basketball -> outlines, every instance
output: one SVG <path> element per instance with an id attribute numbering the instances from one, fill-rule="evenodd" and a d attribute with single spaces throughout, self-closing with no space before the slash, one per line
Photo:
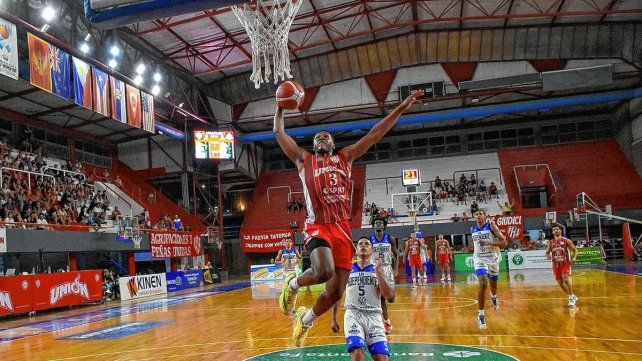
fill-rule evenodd
<path id="1" fill-rule="evenodd" d="M 301 84 L 295 81 L 284 81 L 278 88 L 276 92 L 276 100 L 279 106 L 280 107 L 287 110 L 295 110 L 299 108 L 303 102 L 305 94 L 304 90 Z"/>

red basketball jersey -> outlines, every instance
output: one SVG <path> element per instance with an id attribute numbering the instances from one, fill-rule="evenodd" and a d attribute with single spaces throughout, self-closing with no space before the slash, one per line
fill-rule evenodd
<path id="1" fill-rule="evenodd" d="M 563 265 L 569 262 L 569 255 L 567 247 L 567 242 L 566 244 L 567 239 L 562 237 L 563 238 L 550 240 L 551 244 L 551 251 L 552 257 L 553 267 L 558 267 Z"/>
<path id="2" fill-rule="evenodd" d="M 441 255 L 448 254 L 448 242 L 445 240 L 441 241 L 437 241 L 436 244 L 437 251 L 437 255 Z"/>
<path id="3" fill-rule="evenodd" d="M 350 220 L 352 207 L 351 202 L 353 183 L 351 179 L 351 164 L 340 150 L 336 155 L 328 156 L 320 156 L 308 153 L 305 157 L 303 165 L 299 171 L 299 175 L 302 182 L 308 215 L 306 223 L 325 224 Z"/>
<path id="4" fill-rule="evenodd" d="M 408 239 L 409 249 L 409 254 L 412 255 L 420 255 L 420 243 L 418 239 L 410 239 L 409 241 Z"/>

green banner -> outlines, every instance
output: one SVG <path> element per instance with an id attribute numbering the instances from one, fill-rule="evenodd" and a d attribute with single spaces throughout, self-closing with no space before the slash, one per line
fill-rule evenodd
<path id="1" fill-rule="evenodd" d="M 578 254 L 576 265 L 602 265 L 602 251 L 601 247 L 584 247 L 582 248 L 577 248 Z"/>
<path id="2" fill-rule="evenodd" d="M 468 272 L 472 273 L 475 271 L 473 263 L 473 254 L 455 254 L 454 256 L 455 270 L 459 272 Z M 504 271 L 507 269 L 506 260 L 506 252 L 501 252 L 502 259 L 500 263 L 500 271 Z"/>

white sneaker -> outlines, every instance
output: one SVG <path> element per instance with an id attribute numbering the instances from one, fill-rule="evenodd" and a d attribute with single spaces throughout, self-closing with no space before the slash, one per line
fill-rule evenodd
<path id="1" fill-rule="evenodd" d="M 479 329 L 486 329 L 487 327 L 485 317 L 485 315 L 479 314 L 478 317 L 478 325 Z"/>
<path id="2" fill-rule="evenodd" d="M 567 307 L 574 308 L 575 306 L 575 300 L 573 296 L 569 296 L 568 304 Z"/>
<path id="3" fill-rule="evenodd" d="M 573 294 L 572 296 L 574 300 L 574 304 L 575 303 L 579 300 L 579 296 L 578 298 L 577 296 Z"/>
<path id="4" fill-rule="evenodd" d="M 446 280 L 444 275 L 443 274 L 440 280 L 441 282 L 445 282 L 445 280 Z"/>
<path id="5" fill-rule="evenodd" d="M 447 281 L 450 282 L 451 282 L 451 277 L 449 274 L 447 277 Z"/>

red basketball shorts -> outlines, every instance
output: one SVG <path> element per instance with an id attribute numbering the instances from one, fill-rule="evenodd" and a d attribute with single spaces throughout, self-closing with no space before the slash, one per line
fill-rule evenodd
<path id="1" fill-rule="evenodd" d="M 311 239 L 316 238 L 322 239 L 328 242 L 332 251 L 335 267 L 348 270 L 352 270 L 352 260 L 355 250 L 352 240 L 351 233 L 350 221 L 344 221 L 335 223 L 321 224 L 305 223 L 304 229 L 302 233 L 305 240 L 306 245 Z"/>
<path id="2" fill-rule="evenodd" d="M 564 263 L 563 263 L 558 266 L 554 266 L 553 269 L 553 273 L 555 277 L 556 280 L 561 280 L 564 274 L 565 275 L 570 275 L 571 273 L 571 264 L 570 262 L 566 262 Z"/>
<path id="3" fill-rule="evenodd" d="M 423 265 L 422 267 L 421 256 L 418 254 L 411 254 L 409 257 L 409 261 L 411 268 L 420 269 L 422 269 Z"/>
<path id="4" fill-rule="evenodd" d="M 437 261 L 439 265 L 444 265 L 450 262 L 450 259 L 448 254 L 442 254 L 438 255 Z"/>

